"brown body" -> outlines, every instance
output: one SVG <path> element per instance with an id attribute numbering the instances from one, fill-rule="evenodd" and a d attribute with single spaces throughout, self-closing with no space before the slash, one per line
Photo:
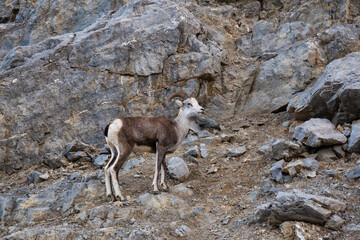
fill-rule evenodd
<path id="1" fill-rule="evenodd" d="M 125 139 L 129 145 L 134 147 L 134 151 L 140 150 L 139 151 L 156 153 L 156 143 L 162 146 L 167 146 L 168 150 L 170 150 L 166 152 L 172 152 L 170 148 L 176 145 L 178 140 L 177 128 L 176 124 L 173 120 L 162 117 L 124 117 L 119 119 L 123 122 L 123 126 L 118 133 L 118 138 Z M 152 149 L 149 151 L 144 151 L 141 149 L 146 149 L 147 146 Z"/>

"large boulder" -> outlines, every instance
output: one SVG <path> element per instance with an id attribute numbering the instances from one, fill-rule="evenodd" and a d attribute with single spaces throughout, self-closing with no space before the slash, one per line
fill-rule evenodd
<path id="1" fill-rule="evenodd" d="M 348 140 L 348 149 L 346 149 L 350 152 L 355 152 L 360 153 L 360 123 L 358 122 L 353 124 L 351 130 L 351 134 Z"/>
<path id="2" fill-rule="evenodd" d="M 9 49 L 0 64 L 0 158 L 5 162 L 0 166 L 15 169 L 38 163 L 50 157 L 49 153 L 59 153 L 66 143 L 75 138 L 90 144 L 99 144 L 104 143 L 102 130 L 111 119 L 128 115 L 157 115 L 164 114 L 165 99 L 174 91 L 180 89 L 197 96 L 204 96 L 210 80 L 214 79 L 221 69 L 220 61 L 222 52 L 221 47 L 211 39 L 211 34 L 204 25 L 179 2 L 175 1 L 135 0 L 108 16 L 98 17 L 103 13 L 94 14 L 90 22 L 87 15 L 77 27 L 70 25 L 72 34 L 60 29 L 59 35 L 39 41 L 30 41 L 31 45 L 24 45 Z M 40 28 L 35 39 L 43 39 Z"/>
<path id="3" fill-rule="evenodd" d="M 335 123 L 339 123 L 350 122 L 360 118 L 360 52 L 354 52 L 342 58 L 332 61 L 326 68 L 325 72 L 318 80 L 311 90 L 303 92 L 293 97 L 288 107 L 288 111 L 294 113 L 295 117 L 300 120 L 307 120 L 313 117 L 319 117 L 331 119 Z"/>
<path id="4" fill-rule="evenodd" d="M 342 144 L 346 143 L 347 139 L 340 131 L 335 128 L 335 127 L 328 119 L 312 118 L 295 128 L 294 135 L 293 133 L 294 138 L 308 146 L 313 147 L 318 147 L 327 145 L 331 145 Z"/>
<path id="5" fill-rule="evenodd" d="M 292 192 L 279 192 L 276 197 L 274 201 L 271 205 L 270 211 L 269 222 L 272 224 L 278 225 L 286 221 L 301 221 L 320 225 L 324 225 L 331 220 L 331 216 L 346 209 L 346 203 L 342 201 L 333 198 L 320 196 L 317 195 L 307 194 L 297 190 L 293 190 Z"/>

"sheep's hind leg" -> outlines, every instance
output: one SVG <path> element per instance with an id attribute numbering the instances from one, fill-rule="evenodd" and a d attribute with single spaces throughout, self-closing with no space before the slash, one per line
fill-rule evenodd
<path id="1" fill-rule="evenodd" d="M 159 167 L 158 169 L 159 161 L 159 154 L 158 143 L 156 143 L 156 152 L 155 169 L 154 176 L 152 184 L 153 186 L 153 190 L 154 194 L 158 194 L 159 192 L 158 186 L 157 183 L 159 172 Z"/>
<path id="2" fill-rule="evenodd" d="M 104 169 L 105 177 L 106 195 L 109 199 L 110 197 L 112 201 L 113 199 L 112 191 L 111 187 L 111 183 L 110 168 L 113 165 L 117 154 L 116 153 L 116 149 L 113 145 L 109 144 L 111 152 L 111 157 L 109 161 L 105 167 Z"/>
<path id="3" fill-rule="evenodd" d="M 111 177 L 112 181 L 112 184 L 114 188 L 115 195 L 115 199 L 122 201 L 126 200 L 125 199 L 121 193 L 120 186 L 118 180 L 118 176 L 117 178 L 120 169 L 127 158 L 130 154 L 132 150 L 132 147 L 127 146 L 125 149 L 125 147 L 121 148 L 123 149 L 123 153 L 120 153 L 119 149 L 117 147 L 117 149 L 119 153 L 114 163 L 110 168 Z"/>

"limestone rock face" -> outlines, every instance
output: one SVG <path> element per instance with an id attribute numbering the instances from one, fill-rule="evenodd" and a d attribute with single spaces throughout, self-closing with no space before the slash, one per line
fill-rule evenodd
<path id="1" fill-rule="evenodd" d="M 337 123 L 352 122 L 350 121 L 360 119 L 359 98 L 360 90 L 360 52 L 354 52 L 342 58 L 332 61 L 326 68 L 325 72 L 317 81 L 310 91 L 303 92 L 293 97 L 288 107 L 288 111 L 294 113 L 297 119 L 306 120 L 313 117 L 324 117 L 330 119 Z"/>
<path id="2" fill-rule="evenodd" d="M 0 97 L 0 155 L 5 165 L 16 169 L 46 160 L 46 153 L 57 152 L 76 135 L 81 141 L 91 144 L 104 143 L 102 130 L 111 120 L 120 116 L 133 115 L 163 115 L 165 111 L 165 100 L 172 92 L 180 87 L 194 96 L 204 96 L 208 82 L 216 77 L 220 70 L 221 46 L 212 40 L 206 26 L 177 1 L 144 1 L 138 0 L 120 8 L 110 16 L 102 16 L 101 11 L 94 15 L 85 15 L 90 10 L 90 6 L 84 8 L 85 17 L 80 20 L 72 19 L 79 24 L 75 26 L 65 21 L 58 28 L 69 27 L 58 31 L 56 36 L 50 36 L 36 23 L 31 34 L 30 44 L 14 47 L 4 56 L 0 65 L 1 92 Z M 58 18 L 67 16 L 70 5 L 60 11 L 62 4 L 52 3 L 51 7 L 56 9 Z M 100 6 L 103 1 L 93 2 L 92 8 L 109 10 L 110 4 L 105 9 Z M 31 16 L 35 18 L 42 7 L 39 1 L 36 10 Z M 51 19 L 52 23 L 48 26 L 56 25 L 57 20 Z"/>

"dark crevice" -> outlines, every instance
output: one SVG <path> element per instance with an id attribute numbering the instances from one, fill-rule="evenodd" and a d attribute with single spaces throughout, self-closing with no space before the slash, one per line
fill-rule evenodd
<path id="1" fill-rule="evenodd" d="M 285 112 L 287 109 L 288 104 L 286 104 L 282 106 L 277 109 L 272 111 L 271 113 L 276 113 Z"/>

